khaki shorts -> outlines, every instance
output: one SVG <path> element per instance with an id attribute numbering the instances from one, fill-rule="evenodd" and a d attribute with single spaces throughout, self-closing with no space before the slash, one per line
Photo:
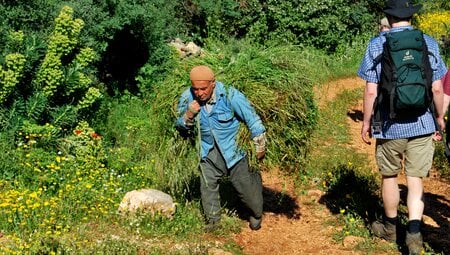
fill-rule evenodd
<path id="1" fill-rule="evenodd" d="M 435 145 L 432 139 L 432 135 L 426 135 L 404 139 L 395 139 L 391 140 L 381 139 L 377 139 L 376 144 L 376 161 L 382 175 L 385 176 L 394 176 L 400 173 L 404 164 L 405 175 L 413 177 L 426 177 L 432 165 L 433 158 L 435 147 Z"/>

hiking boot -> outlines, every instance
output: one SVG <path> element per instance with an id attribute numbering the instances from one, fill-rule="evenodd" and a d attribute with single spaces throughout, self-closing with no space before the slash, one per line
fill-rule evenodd
<path id="1" fill-rule="evenodd" d="M 219 229 L 220 227 L 220 221 L 211 221 L 209 222 L 205 225 L 204 230 L 206 233 L 210 233 L 215 231 Z"/>
<path id="2" fill-rule="evenodd" d="M 412 234 L 408 232 L 407 231 L 405 242 L 407 246 L 409 251 L 409 255 L 420 255 L 422 251 L 423 245 L 423 241 L 422 236 L 420 232 Z"/>
<path id="3" fill-rule="evenodd" d="M 382 238 L 388 241 L 393 242 L 395 243 L 397 238 L 396 227 L 396 225 L 389 222 L 387 222 L 383 223 L 379 221 L 376 221 L 372 223 L 371 229 L 374 235 L 380 238 Z"/>
<path id="4" fill-rule="evenodd" d="M 258 217 L 250 216 L 249 219 L 249 225 L 250 229 L 255 230 L 259 230 L 261 227 L 262 217 L 256 218 Z"/>

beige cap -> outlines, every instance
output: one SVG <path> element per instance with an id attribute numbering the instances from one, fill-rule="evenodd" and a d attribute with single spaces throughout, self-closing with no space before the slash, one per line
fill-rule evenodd
<path id="1" fill-rule="evenodd" d="M 202 65 L 198 66 L 195 66 L 190 72 L 190 80 L 193 81 L 212 81 L 215 79 L 214 74 L 214 72 L 207 66 Z"/>

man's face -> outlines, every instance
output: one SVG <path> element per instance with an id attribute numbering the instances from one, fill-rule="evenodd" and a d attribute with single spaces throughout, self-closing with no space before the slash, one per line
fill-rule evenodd
<path id="1" fill-rule="evenodd" d="M 208 101 L 211 97 L 214 89 L 215 87 L 215 81 L 191 81 L 192 86 L 191 86 L 195 96 L 196 100 L 203 103 Z"/>

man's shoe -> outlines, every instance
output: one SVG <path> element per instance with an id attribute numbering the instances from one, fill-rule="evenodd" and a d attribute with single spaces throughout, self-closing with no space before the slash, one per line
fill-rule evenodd
<path id="1" fill-rule="evenodd" d="M 373 221 L 371 228 L 374 235 L 380 238 L 382 238 L 388 241 L 393 242 L 395 243 L 397 239 L 396 226 L 396 225 L 389 222 L 387 222 L 383 223 L 379 221 L 375 221 L 374 223 Z"/>
<path id="2" fill-rule="evenodd" d="M 253 216 L 250 216 L 249 219 L 249 225 L 250 229 L 255 230 L 259 230 L 261 227 L 262 217 L 257 218 Z"/>
<path id="3" fill-rule="evenodd" d="M 209 222 L 205 225 L 204 230 L 206 233 L 210 233 L 215 231 L 220 228 L 220 221 L 211 221 Z"/>
<path id="4" fill-rule="evenodd" d="M 407 231 L 405 242 L 407 246 L 409 251 L 409 255 L 420 255 L 422 251 L 423 247 L 423 241 L 422 236 L 420 232 L 412 234 L 408 232 Z"/>

